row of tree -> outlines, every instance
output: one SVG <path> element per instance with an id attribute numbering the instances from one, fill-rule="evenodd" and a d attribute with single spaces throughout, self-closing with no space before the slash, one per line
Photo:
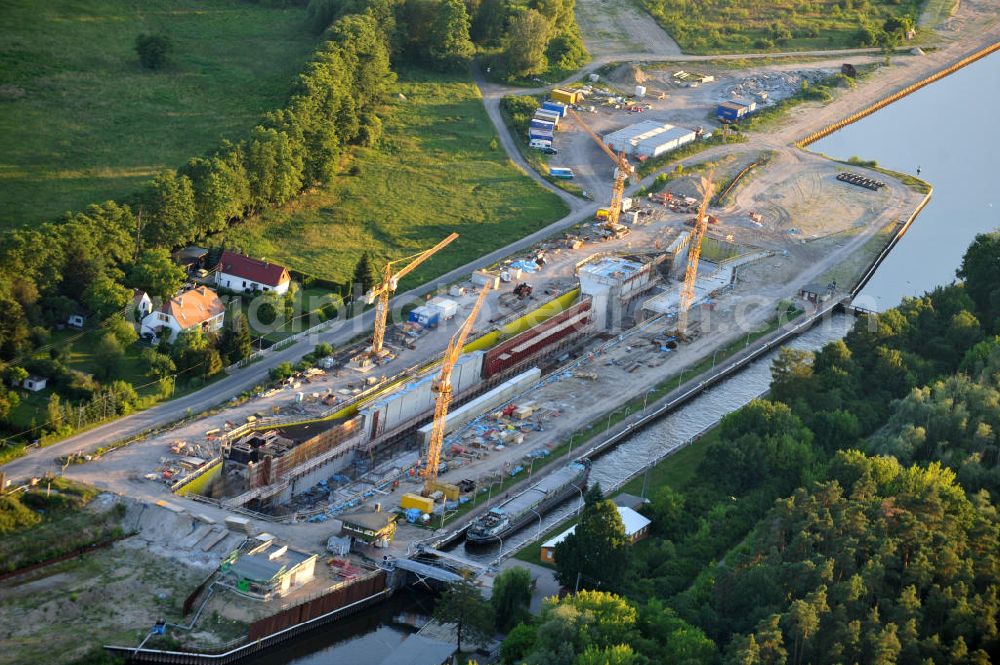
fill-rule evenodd
<path id="1" fill-rule="evenodd" d="M 144 191 L 124 202 L 107 202 L 32 229 L 11 230 L 0 235 L 0 363 L 28 364 L 38 352 L 49 352 L 49 331 L 66 323 L 68 316 L 81 311 L 89 313 L 89 324 L 117 330 L 124 325 L 134 287 L 148 292 L 152 297 L 170 298 L 180 286 L 186 274 L 172 262 L 169 250 L 205 237 L 266 208 L 283 205 L 306 188 L 325 183 L 335 176 L 342 153 L 349 144 L 371 144 L 381 136 L 381 124 L 376 113 L 395 77 L 390 67 L 388 34 L 372 11 L 341 15 L 327 30 L 307 69 L 300 74 L 286 107 L 266 114 L 243 142 L 225 143 L 206 156 L 194 158 L 178 170 L 161 172 Z M 97 379 L 112 380 L 121 357 L 121 347 L 130 343 L 117 335 L 100 335 Z M 177 360 L 180 372 L 193 363 L 208 369 L 209 376 L 224 355 L 229 359 L 241 355 L 226 347 L 218 360 L 205 356 L 194 362 L 195 351 Z M 12 408 L 7 394 L 0 395 L 0 408 Z"/>
<path id="2" fill-rule="evenodd" d="M 618 593 L 638 611 L 640 631 L 597 644 L 603 662 L 630 664 L 657 662 L 795 663 L 987 663 L 1000 649 L 1000 521 L 994 504 L 1000 485 L 997 409 L 1000 392 L 1000 233 L 979 236 L 965 255 L 959 274 L 963 282 L 943 287 L 870 320 L 862 318 L 845 338 L 813 354 L 785 350 L 774 365 L 770 400 L 758 400 L 725 418 L 704 445 L 704 460 L 684 486 L 659 488 L 645 512 L 653 519 L 653 537 L 629 549 L 615 511 L 591 494 L 574 536 L 558 546 L 556 556 L 561 584 Z M 505 643 L 505 662 L 584 663 L 594 629 L 578 620 L 544 629 L 540 626 L 515 628 Z M 686 641 L 667 660 L 642 636 L 641 619 L 646 608 L 663 606 Z"/>
<path id="3" fill-rule="evenodd" d="M 507 0 L 322 0 L 311 0 L 308 7 L 309 23 L 319 33 L 344 14 L 367 13 L 375 16 L 386 34 L 394 61 L 416 63 L 442 70 L 462 69 L 478 51 L 490 54 L 489 66 L 497 68 L 513 78 L 539 75 L 551 67 L 574 70 L 589 59 L 574 13 L 575 0 L 532 0 L 525 5 Z"/>

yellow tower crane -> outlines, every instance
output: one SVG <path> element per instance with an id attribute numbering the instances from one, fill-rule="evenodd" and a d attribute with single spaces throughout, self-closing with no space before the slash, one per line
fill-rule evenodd
<path id="1" fill-rule="evenodd" d="M 383 355 L 383 346 L 390 300 L 392 294 L 396 289 L 400 280 L 437 252 L 460 236 L 456 233 L 452 233 L 433 247 L 415 255 L 388 262 L 383 269 L 383 278 L 381 283 L 370 291 L 365 296 L 367 304 L 376 304 L 373 340 L 370 350 L 364 355 L 373 360 Z M 396 265 L 409 261 L 402 269 L 395 270 Z"/>
<path id="2" fill-rule="evenodd" d="M 687 334 L 688 314 L 689 308 L 693 302 L 695 293 L 695 286 L 702 242 L 707 228 L 708 222 L 706 211 L 714 190 L 711 173 L 707 177 L 701 177 L 701 190 L 703 197 L 697 213 L 694 229 L 692 230 L 688 246 L 688 256 L 686 268 L 680 294 L 677 333 L 682 338 Z"/>
<path id="3" fill-rule="evenodd" d="M 619 223 L 626 180 L 635 175 L 634 170 L 623 152 L 616 153 L 610 149 L 598 135 L 586 124 L 576 111 L 570 109 L 569 111 L 577 125 L 587 133 L 611 159 L 616 166 L 615 174 L 608 216 L 603 228 L 616 237 L 621 237 L 627 233 L 628 229 Z"/>
<path id="4" fill-rule="evenodd" d="M 488 284 L 483 287 L 471 312 L 460 329 L 451 339 L 443 357 L 439 374 L 433 384 L 433 390 L 437 393 L 432 431 L 427 454 L 427 463 L 424 471 L 425 479 L 425 494 L 430 494 L 435 488 L 444 438 L 447 414 L 452 397 L 451 377 L 454 366 L 461 354 L 467 337 L 477 317 L 490 288 Z"/>

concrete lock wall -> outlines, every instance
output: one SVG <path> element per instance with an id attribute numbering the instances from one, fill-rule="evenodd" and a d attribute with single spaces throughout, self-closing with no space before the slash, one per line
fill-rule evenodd
<path id="1" fill-rule="evenodd" d="M 436 393 L 431 389 L 438 373 L 435 371 L 419 379 L 406 383 L 398 390 L 361 410 L 360 414 L 364 416 L 367 439 L 371 440 L 412 420 L 429 415 L 433 412 Z M 452 373 L 453 394 L 461 394 L 475 387 L 481 380 L 481 371 L 484 355 L 481 350 L 459 356 Z"/>
<path id="2" fill-rule="evenodd" d="M 469 402 L 457 409 L 448 413 L 445 430 L 446 434 L 450 433 L 471 421 L 486 411 L 506 402 L 541 379 L 541 369 L 533 367 Z M 428 444 L 434 423 L 429 423 L 417 430 L 418 434 L 418 440 L 424 445 Z"/>
<path id="3" fill-rule="evenodd" d="M 292 480 L 286 488 L 282 491 L 277 500 L 278 503 L 288 503 L 293 496 L 307 490 L 324 480 L 348 467 L 354 459 L 354 455 L 341 455 L 332 458 L 314 469 Z"/>

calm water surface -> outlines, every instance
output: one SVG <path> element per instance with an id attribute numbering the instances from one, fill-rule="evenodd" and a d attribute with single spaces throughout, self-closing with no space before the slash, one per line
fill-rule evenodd
<path id="1" fill-rule="evenodd" d="M 995 165 L 1000 156 L 1000 140 L 995 122 L 1000 104 L 1000 54 L 995 54 L 813 145 L 813 149 L 841 159 L 853 156 L 877 160 L 884 168 L 914 174 L 920 166 L 920 176 L 934 186 L 934 197 L 862 294 L 875 298 L 882 309 L 896 305 L 903 296 L 918 294 L 953 280 L 963 252 L 976 234 L 1000 227 L 1000 172 Z M 735 410 L 765 390 L 769 382 L 770 357 L 706 392 L 656 425 L 632 437 L 595 462 L 590 478 L 608 487 L 623 479 L 650 460 L 675 447 L 728 412 Z M 403 610 L 430 613 L 431 603 L 428 597 L 406 594 L 348 621 L 319 630 L 283 649 L 253 661 L 265 665 L 316 665 L 329 663 L 376 664 L 412 631 L 392 620 Z M 839 316 L 791 342 L 793 347 L 815 349 L 843 335 L 851 321 Z M 575 511 L 579 500 L 568 502 L 542 519 L 543 532 Z M 503 545 L 506 550 L 534 539 L 537 527 L 528 527 Z M 467 552 L 473 559 L 490 560 L 498 555 L 497 548 Z"/>
<path id="2" fill-rule="evenodd" d="M 997 111 L 1000 106 L 1000 54 L 993 54 L 810 146 L 809 148 L 843 160 L 852 156 L 876 160 L 883 167 L 915 175 L 919 166 L 920 176 L 935 188 L 931 201 L 861 294 L 875 298 L 882 310 L 896 306 L 905 295 L 916 295 L 952 281 L 964 251 L 976 234 L 1000 227 L 1000 174 L 997 167 L 1000 156 Z"/>

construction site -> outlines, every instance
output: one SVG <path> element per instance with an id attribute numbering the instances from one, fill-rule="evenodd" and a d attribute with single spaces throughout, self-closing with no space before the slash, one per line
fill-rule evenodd
<path id="1" fill-rule="evenodd" d="M 445 582 L 464 570 L 479 575 L 486 569 L 445 551 L 430 565 L 427 552 L 490 514 L 504 514 L 498 505 L 562 472 L 572 479 L 543 492 L 581 494 L 587 471 L 574 466 L 574 436 L 627 402 L 683 378 L 686 370 L 735 341 L 842 298 L 926 196 L 889 175 L 841 165 L 819 155 L 764 142 L 717 146 L 641 189 L 636 165 L 717 130 L 706 113 L 723 97 L 767 90 L 773 100 L 795 85 L 767 80 L 671 72 L 672 91 L 651 103 L 667 105 L 682 95 L 721 86 L 698 114 L 683 105 L 643 110 L 644 126 L 634 128 L 636 111 L 589 113 L 584 102 L 567 105 L 560 136 L 571 136 L 574 168 L 595 198 L 598 212 L 576 225 L 473 273 L 398 311 L 390 305 L 400 280 L 458 237 L 452 233 L 422 253 L 381 266 L 381 282 L 365 295 L 375 312 L 375 327 L 365 338 L 250 396 L 95 459 L 65 467 L 65 475 L 125 498 L 130 528 L 143 538 L 144 548 L 184 569 L 184 618 L 190 625 L 171 634 L 192 649 L 219 649 L 248 626 L 251 641 L 362 598 L 376 597 L 411 579 Z M 193 629 L 201 616 L 215 616 L 227 630 Z M 544 503 L 525 503 L 532 512 L 552 508 Z"/>
<path id="2" fill-rule="evenodd" d="M 701 175 L 683 176 L 648 196 L 622 196 L 631 171 L 627 158 L 600 143 L 620 167 L 604 215 L 457 283 L 441 286 L 439 294 L 394 323 L 377 324 L 373 338 L 338 352 L 243 404 L 126 449 L 91 466 L 109 481 L 141 478 L 163 489 L 287 521 L 320 523 L 363 510 L 400 511 L 401 522 L 410 521 L 416 540 L 428 536 L 419 523 L 468 501 L 498 476 L 525 474 L 573 429 L 614 406 L 615 397 L 638 393 L 749 326 L 766 324 L 782 299 L 794 300 L 801 286 L 836 272 L 871 239 L 911 211 L 922 197 L 895 181 L 873 192 L 839 180 L 837 164 L 810 156 L 780 189 L 754 172 L 733 184 L 748 158 L 718 161 L 712 168 L 713 183 Z M 379 307 L 399 277 L 387 265 L 384 283 L 369 296 Z M 729 181 L 728 206 L 706 209 L 717 183 Z M 608 396 L 607 401 L 580 399 L 589 392 Z M 396 531 L 396 541 L 406 541 L 407 526 Z M 418 263 L 442 246 L 413 258 Z"/>

